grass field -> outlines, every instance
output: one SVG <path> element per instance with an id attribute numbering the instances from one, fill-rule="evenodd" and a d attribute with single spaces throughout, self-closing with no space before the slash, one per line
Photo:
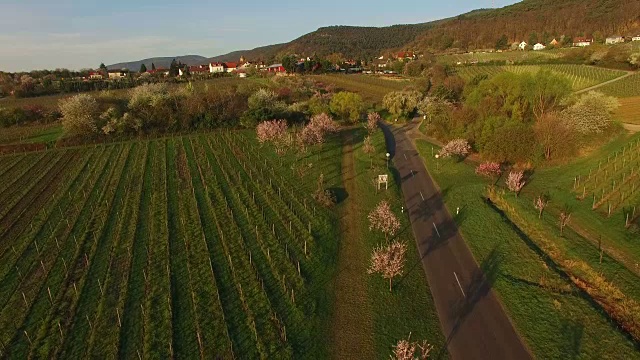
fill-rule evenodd
<path id="1" fill-rule="evenodd" d="M 289 166 L 294 156 L 283 158 L 263 155 L 251 133 L 232 132 L 51 151 L 0 157 L 0 266 L 0 334 L 2 357 L 79 358 L 84 357 L 163 358 L 199 355 L 205 358 L 301 358 L 310 355 L 325 357 L 328 352 L 327 323 L 331 310 L 329 285 L 335 261 L 337 230 L 333 214 L 314 205 L 309 195 L 318 174 L 323 171 L 330 187 L 340 185 L 341 140 L 336 137 L 311 157 L 315 165 L 302 180 L 292 177 Z"/>
<path id="2" fill-rule="evenodd" d="M 487 275 L 493 282 L 493 286 L 520 333 L 526 340 L 536 357 L 548 359 L 585 358 L 640 358 L 640 350 L 607 317 L 599 306 L 590 300 L 569 281 L 529 235 L 483 199 L 488 182 L 475 175 L 473 167 L 463 162 L 444 161 L 437 166 L 431 154 L 431 145 L 425 141 L 418 140 L 418 146 L 431 174 L 440 186 L 448 209 L 460 207 L 462 212 L 455 218 L 467 243 L 479 263 L 492 262 L 495 272 Z M 638 298 L 638 277 L 606 255 L 602 266 L 597 269 L 615 280 L 616 285 L 624 289 L 626 295 Z M 595 264 L 598 250 L 574 233 L 569 233 L 566 243 L 557 243 L 568 255 Z M 530 198 L 522 195 L 518 201 L 511 195 L 511 202 L 521 210 L 532 224 L 536 221 L 537 217 Z M 554 220 L 546 214 L 543 226 L 548 231 L 557 230 Z"/>
<path id="3" fill-rule="evenodd" d="M 411 81 L 407 80 L 392 80 L 370 75 L 350 75 L 340 74 L 338 75 L 321 75 L 313 76 L 313 78 L 321 82 L 332 84 L 339 89 L 359 93 L 364 99 L 377 104 L 381 103 L 383 98 L 388 92 L 402 90 L 406 87 L 411 85 Z"/>
<path id="4" fill-rule="evenodd" d="M 623 98 L 619 99 L 620 105 L 614 116 L 619 120 L 625 123 L 637 124 L 640 125 L 640 96 L 636 97 L 631 97 Z"/>
<path id="5" fill-rule="evenodd" d="M 636 97 L 640 96 L 640 73 L 636 73 L 628 77 L 612 83 L 602 86 L 598 90 L 608 95 L 609 95 L 621 98 L 625 98 Z"/>
<path id="6" fill-rule="evenodd" d="M 463 78 L 468 81 L 479 75 L 484 74 L 491 76 L 504 72 L 510 72 L 518 74 L 525 73 L 535 73 L 544 69 L 563 76 L 567 78 L 570 82 L 574 91 L 581 90 L 621 76 L 626 72 L 583 65 L 509 65 L 507 66 L 468 66 L 456 68 L 456 73 Z"/>
<path id="7" fill-rule="evenodd" d="M 48 124 L 42 124 L 21 126 L 17 126 L 6 128 L 0 128 L 0 145 L 18 143 L 46 143 L 55 141 L 62 135 L 63 131 L 62 125 L 58 122 Z"/>

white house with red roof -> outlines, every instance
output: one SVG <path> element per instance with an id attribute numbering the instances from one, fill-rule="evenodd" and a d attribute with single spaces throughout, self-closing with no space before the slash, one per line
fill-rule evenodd
<path id="1" fill-rule="evenodd" d="M 229 73 L 234 72 L 237 68 L 237 63 L 233 62 L 227 62 L 223 63 L 223 64 L 225 71 L 225 72 Z"/>
<path id="2" fill-rule="evenodd" d="M 225 72 L 225 69 L 223 63 L 210 63 L 209 65 L 209 69 L 210 73 L 220 73 Z"/>

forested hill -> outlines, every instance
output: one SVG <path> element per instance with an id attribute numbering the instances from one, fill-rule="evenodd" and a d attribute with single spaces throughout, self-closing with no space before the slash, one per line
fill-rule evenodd
<path id="1" fill-rule="evenodd" d="M 533 32 L 538 41 L 549 41 L 564 35 L 569 37 L 582 36 L 592 36 L 599 40 L 611 35 L 635 35 L 640 29 L 640 1 L 636 0 L 527 0 L 499 9 L 472 12 L 441 23 L 421 34 L 406 47 L 419 49 L 444 50 L 450 48 L 470 49 L 493 48 L 500 37 L 505 34 L 510 42 L 521 41 L 528 41 Z"/>

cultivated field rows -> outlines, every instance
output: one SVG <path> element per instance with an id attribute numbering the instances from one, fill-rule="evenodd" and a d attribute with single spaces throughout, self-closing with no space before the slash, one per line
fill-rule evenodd
<path id="1" fill-rule="evenodd" d="M 75 358 L 93 357 L 124 358 L 165 358 L 199 354 L 204 358 L 292 358 L 321 347 L 317 299 L 323 289 L 316 281 L 327 271 L 325 260 L 334 229 L 330 213 L 316 206 L 309 194 L 283 176 L 287 169 L 262 151 L 248 134 L 232 132 L 54 151 L 0 157 L 0 203 L 5 204 L 0 211 L 0 357 Z"/>

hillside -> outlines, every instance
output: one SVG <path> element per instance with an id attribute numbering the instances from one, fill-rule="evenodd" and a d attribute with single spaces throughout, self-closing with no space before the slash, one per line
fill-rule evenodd
<path id="1" fill-rule="evenodd" d="M 640 28 L 640 1 L 612 0 L 526 0 L 503 8 L 472 12 L 441 23 L 423 33 L 406 46 L 424 50 L 444 50 L 448 48 L 473 49 L 494 47 L 497 41 L 504 33 L 510 41 L 528 41 L 534 32 L 538 41 L 546 42 L 564 35 L 571 37 L 584 35 L 593 36 L 599 41 L 610 35 L 634 35 Z"/>
<path id="2" fill-rule="evenodd" d="M 106 65 L 109 70 L 114 69 L 121 69 L 125 68 L 130 70 L 137 71 L 140 69 L 141 64 L 145 64 L 148 69 L 151 69 L 152 62 L 157 67 L 163 67 L 168 68 L 170 65 L 172 60 L 175 59 L 178 61 L 188 65 L 195 65 L 207 62 L 207 58 L 197 55 L 184 55 L 186 56 L 166 57 L 158 57 L 150 58 L 136 61 L 124 62 L 110 65 Z"/>

